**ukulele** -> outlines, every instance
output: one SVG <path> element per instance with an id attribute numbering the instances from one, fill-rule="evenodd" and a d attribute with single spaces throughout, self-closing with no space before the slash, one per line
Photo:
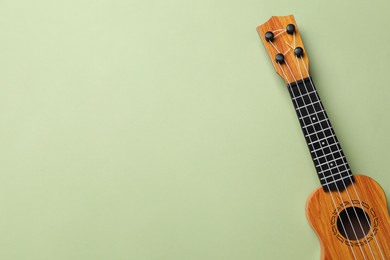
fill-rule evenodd
<path id="1" fill-rule="evenodd" d="M 307 201 L 306 214 L 309 222 L 320 240 L 321 250 L 321 259 L 390 259 L 390 221 L 385 194 L 379 184 L 369 177 L 362 175 L 353 175 L 345 156 L 309 73 L 309 60 L 294 18 L 291 14 L 290 16 L 273 16 L 266 23 L 256 28 L 277 72 L 286 83 L 319 179 L 322 187 L 313 192 Z"/>

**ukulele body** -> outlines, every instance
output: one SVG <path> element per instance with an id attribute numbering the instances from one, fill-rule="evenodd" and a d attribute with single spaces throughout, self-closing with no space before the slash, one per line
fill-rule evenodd
<path id="1" fill-rule="evenodd" d="M 308 220 L 319 238 L 321 246 L 321 259 L 364 259 L 363 255 L 368 259 L 390 259 L 390 221 L 386 199 L 384 191 L 376 181 L 364 175 L 354 175 L 355 182 L 342 191 L 325 192 L 322 187 L 313 192 L 309 198 L 306 207 L 306 213 Z"/>

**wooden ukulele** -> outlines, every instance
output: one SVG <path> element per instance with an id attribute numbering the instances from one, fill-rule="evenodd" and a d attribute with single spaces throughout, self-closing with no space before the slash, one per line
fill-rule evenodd
<path id="1" fill-rule="evenodd" d="M 315 87 L 309 73 L 309 61 L 297 26 L 294 17 L 290 16 L 273 16 L 266 23 L 256 28 L 278 74 L 285 80 L 313 161 L 322 187 L 316 190 L 308 199 L 306 210 L 308 220 L 319 238 L 321 246 L 321 259 L 390 259 L 390 221 L 385 194 L 379 184 L 369 177 L 362 175 L 353 175 Z"/>

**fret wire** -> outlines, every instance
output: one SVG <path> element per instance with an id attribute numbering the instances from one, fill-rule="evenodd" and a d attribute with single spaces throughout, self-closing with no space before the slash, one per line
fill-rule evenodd
<path id="1" fill-rule="evenodd" d="M 306 104 L 302 106 L 296 108 L 296 110 L 309 106 L 309 105 L 313 105 L 314 108 L 314 104 L 322 102 L 319 100 L 314 102 L 313 102 L 309 104 Z"/>
<path id="2" fill-rule="evenodd" d="M 291 99 L 295 100 L 299 98 L 302 98 L 307 95 L 309 95 L 317 92 L 315 90 L 304 94 L 300 96 L 295 96 L 297 97 Z"/>
<path id="3" fill-rule="evenodd" d="M 314 113 L 306 115 L 307 116 L 298 117 L 300 120 L 307 117 L 313 116 L 315 114 L 319 115 L 317 114 L 323 112 L 325 116 L 325 111 L 323 110 L 319 110 L 321 111 L 315 111 Z"/>
<path id="4" fill-rule="evenodd" d="M 333 151 L 329 153 L 328 153 L 316 158 L 313 159 L 315 160 L 319 160 L 321 158 L 334 154 L 337 152 L 340 152 L 341 154 L 342 150 L 336 150 L 338 151 Z"/>
<path id="5" fill-rule="evenodd" d="M 352 176 L 349 172 L 348 174 L 342 173 L 344 174 L 336 174 L 340 176 L 329 176 L 329 178 L 332 178 L 331 181 L 332 179 L 336 182 L 340 181 L 344 178 L 347 178 Z M 328 181 L 324 179 L 321 179 L 320 182 L 323 183 L 323 182 L 325 183 Z"/>
<path id="6" fill-rule="evenodd" d="M 350 170 L 351 169 L 347 169 L 345 170 L 340 172 L 334 173 L 331 174 L 325 177 L 320 178 L 320 180 L 324 180 L 325 179 L 336 176 L 336 175 L 340 174 L 340 175 L 345 172 L 349 172 Z"/>
<path id="7" fill-rule="evenodd" d="M 291 90 L 295 96 L 303 95 L 309 92 L 317 91 L 314 86 L 308 85 L 306 85 L 310 87 L 308 88 L 307 86 L 305 89 L 302 83 L 304 82 L 298 82 L 300 83 L 291 86 Z"/>
<path id="8" fill-rule="evenodd" d="M 346 176 L 336 180 L 336 179 L 333 181 L 329 182 L 325 182 L 325 185 L 328 185 L 342 180 L 348 178 L 349 178 L 353 175 L 349 175 L 347 176 Z"/>
<path id="9" fill-rule="evenodd" d="M 311 151 L 311 153 L 314 153 L 325 148 L 329 148 L 334 145 L 338 145 L 336 146 L 339 147 L 339 142 L 337 142 L 332 144 L 331 144 L 327 146 L 322 147 L 315 150 Z"/>
<path id="10" fill-rule="evenodd" d="M 348 165 L 343 163 L 344 164 L 338 165 L 336 164 L 334 167 L 321 171 L 318 172 L 318 175 L 322 174 L 324 175 L 326 171 L 331 171 L 335 169 L 335 168 L 344 167 L 348 170 L 350 170 Z"/>
<path id="11" fill-rule="evenodd" d="M 306 128 L 310 126 L 312 126 L 319 123 L 326 121 L 330 121 L 328 120 L 330 119 L 326 118 L 325 119 L 315 122 L 314 123 L 303 126 L 302 128 Z"/>
<path id="12" fill-rule="evenodd" d="M 339 167 L 344 166 L 347 168 L 350 166 L 344 163 L 344 162 L 340 165 L 336 163 L 336 161 L 342 159 L 340 158 L 338 159 L 335 161 L 334 161 L 335 166 L 332 167 L 325 170 L 320 171 L 319 170 L 318 175 L 323 174 L 327 171 L 331 171 Z M 332 162 L 328 162 L 330 163 L 334 162 L 332 160 Z"/>
<path id="13" fill-rule="evenodd" d="M 311 145 L 317 142 L 319 142 L 325 139 L 336 136 L 332 133 L 332 135 L 325 137 L 315 141 L 308 143 L 308 145 Z"/>
<path id="14" fill-rule="evenodd" d="M 319 167 L 321 168 L 321 171 L 318 170 L 319 165 L 315 165 L 315 166 L 317 170 L 318 174 L 323 174 L 328 171 L 330 170 L 334 170 L 335 168 L 344 167 L 348 168 L 349 167 L 348 163 L 342 161 L 344 156 L 342 157 L 340 157 L 334 160 L 330 160 L 325 162 L 330 164 L 327 166 L 330 167 L 326 169 L 326 168 Z"/>
<path id="15" fill-rule="evenodd" d="M 313 133 L 305 135 L 305 137 L 309 137 L 308 136 L 322 132 L 324 133 L 326 130 L 333 129 L 331 125 L 330 127 L 323 129 L 319 130 L 321 131 L 316 131 Z"/>
<path id="16" fill-rule="evenodd" d="M 341 159 L 345 158 L 345 154 L 344 156 L 338 158 L 334 160 L 328 161 L 325 162 L 320 164 L 316 165 L 316 167 L 319 167 L 325 164 L 331 163 Z M 346 163 L 343 164 L 346 165 Z"/>

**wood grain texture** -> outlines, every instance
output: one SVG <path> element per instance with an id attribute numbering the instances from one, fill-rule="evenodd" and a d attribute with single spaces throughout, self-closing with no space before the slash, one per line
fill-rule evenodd
<path id="1" fill-rule="evenodd" d="M 311 225 L 315 231 L 320 241 L 321 247 L 321 259 L 390 259 L 390 221 L 385 194 L 379 184 L 369 177 L 358 174 L 355 178 L 354 188 L 351 184 L 343 192 L 324 192 L 322 188 L 315 191 L 308 200 L 306 210 L 307 217 Z M 359 240 L 349 240 L 343 237 L 338 230 L 335 224 L 338 218 L 337 212 L 341 212 L 346 207 L 352 206 L 350 205 L 364 209 L 366 213 L 370 216 L 371 228 L 366 237 Z M 378 248 L 378 244 L 381 249 L 382 255 Z M 336 203 L 338 211 L 334 208 Z M 335 204 L 332 200 L 332 194 Z M 355 257 L 352 252 L 353 249 Z"/>
<path id="2" fill-rule="evenodd" d="M 292 14 L 289 16 L 273 16 L 265 23 L 257 27 L 257 31 L 269 55 L 277 73 L 284 79 L 286 83 L 292 83 L 308 77 L 309 64 L 309 60 L 304 47 L 298 27 Z M 285 29 L 288 24 L 295 24 L 295 41 L 294 36 L 282 31 L 275 31 L 276 30 Z M 264 36 L 267 31 L 274 31 L 275 38 L 273 42 L 271 43 L 265 40 Z M 294 54 L 293 48 L 300 47 L 304 49 L 304 56 L 301 58 L 297 58 Z M 279 53 L 285 54 L 285 63 L 279 65 L 275 60 L 275 56 Z M 274 48 L 278 48 L 278 51 Z"/>

